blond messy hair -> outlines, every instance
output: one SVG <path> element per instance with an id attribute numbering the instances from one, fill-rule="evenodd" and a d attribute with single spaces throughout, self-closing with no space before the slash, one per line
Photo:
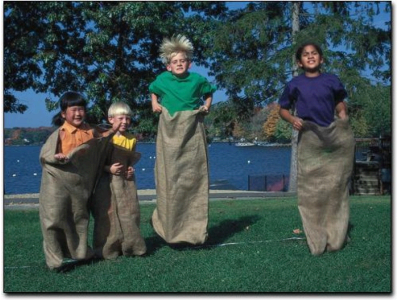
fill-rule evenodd
<path id="1" fill-rule="evenodd" d="M 122 102 L 114 102 L 116 103 L 112 103 L 108 111 L 108 117 L 114 117 L 120 115 L 126 115 L 131 116 L 133 115 L 132 111 L 128 105 L 126 103 Z"/>
<path id="2" fill-rule="evenodd" d="M 160 48 L 160 57 L 165 65 L 169 64 L 172 58 L 178 54 L 178 53 L 183 52 L 186 56 L 186 58 L 190 61 L 192 60 L 194 48 L 192 44 L 189 39 L 188 40 L 184 35 L 180 35 L 174 36 L 170 39 L 164 38 Z"/>

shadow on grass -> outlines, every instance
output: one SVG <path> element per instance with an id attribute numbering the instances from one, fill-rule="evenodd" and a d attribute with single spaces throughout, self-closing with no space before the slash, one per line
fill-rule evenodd
<path id="1" fill-rule="evenodd" d="M 68 262 L 63 263 L 63 265 L 55 269 L 56 272 L 59 273 L 66 273 L 74 270 L 78 267 L 86 265 L 92 265 L 102 260 L 103 259 L 97 258 L 93 258 L 91 259 L 83 260 L 79 260 Z"/>
<path id="2" fill-rule="evenodd" d="M 249 216 L 245 216 L 237 219 L 229 219 L 221 221 L 219 224 L 212 227 L 208 230 L 209 235 L 207 241 L 202 245 L 192 245 L 187 243 L 183 243 L 171 245 L 168 245 L 172 248 L 176 250 L 191 250 L 210 249 L 215 246 L 222 244 L 228 239 L 233 236 L 237 233 L 245 230 L 250 226 L 256 223 L 261 217 L 257 215 L 253 215 Z"/>
<path id="3" fill-rule="evenodd" d="M 156 234 L 146 239 L 147 252 L 146 252 L 145 256 L 149 256 L 154 254 L 159 249 L 165 246 L 169 246 L 171 248 L 175 250 L 197 250 L 207 248 L 211 248 L 222 243 L 237 233 L 243 231 L 248 227 L 254 224 L 262 218 L 258 215 L 253 215 L 249 216 L 245 216 L 238 219 L 229 219 L 221 221 L 219 224 L 212 227 L 208 229 L 208 238 L 206 242 L 202 245 L 193 245 L 189 243 L 170 244 L 166 243 L 163 239 Z"/>
<path id="4" fill-rule="evenodd" d="M 146 254 L 145 252 L 144 256 L 149 256 L 154 255 L 157 250 L 167 245 L 168 245 L 162 238 L 155 234 L 154 235 L 148 238 L 145 238 L 145 241 L 147 249 Z"/>
<path id="5" fill-rule="evenodd" d="M 221 244 L 229 238 L 233 236 L 237 233 L 245 230 L 250 226 L 254 224 L 262 218 L 258 215 L 252 215 L 250 216 L 244 216 L 240 218 L 236 219 L 230 219 L 224 220 L 217 225 L 210 228 L 209 231 L 209 237 L 205 245 L 209 246 Z"/>

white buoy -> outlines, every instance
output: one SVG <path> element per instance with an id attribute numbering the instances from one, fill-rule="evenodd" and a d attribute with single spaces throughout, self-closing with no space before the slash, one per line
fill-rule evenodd
<path id="1" fill-rule="evenodd" d="M 20 162 L 18 159 L 17 162 Z"/>
<path id="2" fill-rule="evenodd" d="M 37 176 L 37 173 L 33 173 L 34 176 Z"/>
<path id="3" fill-rule="evenodd" d="M 11 175 L 14 177 L 16 177 L 16 174 Z"/>
<path id="4" fill-rule="evenodd" d="M 145 168 L 142 168 L 142 171 L 145 171 Z"/>
<path id="5" fill-rule="evenodd" d="M 248 164 L 252 163 L 250 162 L 252 161 L 248 160 Z"/>

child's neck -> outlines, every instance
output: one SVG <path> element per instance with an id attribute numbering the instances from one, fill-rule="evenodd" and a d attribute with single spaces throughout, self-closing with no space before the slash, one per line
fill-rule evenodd
<path id="1" fill-rule="evenodd" d="M 310 71 L 312 72 L 308 71 L 305 71 L 305 76 L 307 77 L 314 78 L 312 77 L 317 77 L 322 73 L 318 70 L 316 71 Z"/>
<path id="2" fill-rule="evenodd" d="M 83 122 L 78 126 L 75 125 L 69 122 L 65 121 L 68 125 L 73 127 L 79 129 L 83 128 L 85 126 L 85 122 Z"/>
<path id="3" fill-rule="evenodd" d="M 118 131 L 114 134 L 117 136 L 122 136 L 120 135 L 125 136 L 125 133 L 123 132 Z"/>
<path id="4" fill-rule="evenodd" d="M 183 79 L 189 76 L 189 72 L 186 72 L 182 74 L 173 74 L 172 72 L 173 76 L 174 76 L 178 78 Z"/>

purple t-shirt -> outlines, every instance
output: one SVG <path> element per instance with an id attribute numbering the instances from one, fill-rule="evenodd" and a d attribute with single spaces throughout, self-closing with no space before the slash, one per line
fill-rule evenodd
<path id="1" fill-rule="evenodd" d="M 336 105 L 347 97 L 347 92 L 337 76 L 332 74 L 323 73 L 316 77 L 307 77 L 303 74 L 293 78 L 286 86 L 282 95 L 279 101 L 280 106 L 285 109 L 290 109 L 294 104 L 297 111 L 297 115 L 300 119 L 311 121 L 321 126 L 327 127 L 334 121 L 335 109 Z"/>

